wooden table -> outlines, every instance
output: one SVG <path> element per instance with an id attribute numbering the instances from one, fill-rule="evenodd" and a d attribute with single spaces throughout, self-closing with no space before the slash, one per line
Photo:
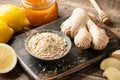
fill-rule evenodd
<path id="1" fill-rule="evenodd" d="M 97 0 L 102 9 L 110 15 L 111 19 L 111 23 L 108 25 L 110 30 L 115 33 L 119 38 L 120 36 L 120 14 L 119 16 L 120 12 L 120 1 L 118 0 Z M 60 17 L 69 16 L 74 8 L 79 7 L 81 7 L 92 13 L 97 14 L 96 11 L 90 3 L 89 0 L 58 0 L 59 12 Z M 88 68 L 87 69 L 80 72 L 78 72 L 72 75 L 68 80 L 106 80 L 103 76 L 102 78 L 102 73 L 103 73 L 99 68 L 99 63 L 94 63 L 96 64 Z M 0 75 L 0 80 L 28 80 L 30 79 L 28 75 L 24 71 L 22 67 L 20 66 L 19 62 L 18 62 L 15 68 L 10 72 L 6 74 Z M 19 5 L 20 1 L 21 0 L 1 0 L 0 3 L 0 5 L 4 4 L 8 4 L 8 3 L 10 4 Z"/>

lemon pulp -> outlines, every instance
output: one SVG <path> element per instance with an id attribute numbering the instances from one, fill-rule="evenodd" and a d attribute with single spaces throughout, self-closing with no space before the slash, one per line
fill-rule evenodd
<path id="1" fill-rule="evenodd" d="M 13 48 L 10 46 L 6 44 L 2 43 L 0 43 L 0 73 L 6 73 L 12 70 L 15 66 L 17 62 L 17 59 L 16 54 Z"/>

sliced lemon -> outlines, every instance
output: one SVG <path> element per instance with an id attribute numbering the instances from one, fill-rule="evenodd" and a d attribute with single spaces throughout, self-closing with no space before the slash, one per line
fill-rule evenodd
<path id="1" fill-rule="evenodd" d="M 0 74 L 6 73 L 10 71 L 15 67 L 17 62 L 17 58 L 16 53 L 12 47 L 4 43 L 0 43 Z"/>

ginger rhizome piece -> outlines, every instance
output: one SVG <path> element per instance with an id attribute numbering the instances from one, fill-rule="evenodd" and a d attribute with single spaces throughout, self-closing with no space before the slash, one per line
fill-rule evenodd
<path id="1" fill-rule="evenodd" d="M 78 32 L 80 28 L 81 27 L 86 25 L 86 18 L 84 17 L 86 17 L 83 13 L 82 15 L 82 11 L 79 11 L 79 8 L 76 8 L 72 13 L 72 15 L 66 20 L 62 23 L 61 27 L 61 31 L 67 35 L 72 38 L 76 37 L 75 36 Z"/>
<path id="2" fill-rule="evenodd" d="M 92 40 L 92 38 L 87 29 L 86 30 L 86 26 L 85 26 L 81 28 L 80 28 L 78 33 L 77 34 L 74 38 L 74 42 L 76 46 L 82 49 L 86 49 L 89 48 Z"/>
<path id="3" fill-rule="evenodd" d="M 120 80 L 120 70 L 118 70 L 118 69 L 114 67 L 109 67 L 111 68 L 106 69 L 104 73 L 103 72 L 103 76 L 104 76 L 109 80 Z"/>
<path id="4" fill-rule="evenodd" d="M 91 45 L 93 49 L 97 50 L 101 50 L 104 49 L 107 45 L 109 41 L 109 38 L 106 33 L 105 30 L 99 27 L 90 19 L 88 19 L 87 24 L 88 30 L 89 28 L 89 33 L 90 33 L 93 39 L 92 41 L 92 45 Z"/>
<path id="5" fill-rule="evenodd" d="M 120 61 L 118 59 L 111 57 L 104 59 L 100 64 L 100 68 L 101 70 L 105 70 L 110 67 L 114 67 L 120 70 Z"/>
<path id="6" fill-rule="evenodd" d="M 111 57 L 113 57 L 119 60 L 120 60 L 120 49 L 116 50 L 113 52 L 112 53 L 110 56 Z"/>
<path id="7" fill-rule="evenodd" d="M 105 32 L 105 30 L 97 26 L 92 20 L 92 19 L 85 10 L 80 8 L 75 8 L 77 9 L 74 9 L 71 16 L 66 20 L 62 23 L 61 27 L 61 31 L 65 34 L 71 38 L 74 38 L 74 42 L 76 46 L 82 49 L 86 49 L 90 47 L 90 45 L 93 49 L 100 50 L 104 49 L 107 45 L 109 41 L 109 38 Z"/>

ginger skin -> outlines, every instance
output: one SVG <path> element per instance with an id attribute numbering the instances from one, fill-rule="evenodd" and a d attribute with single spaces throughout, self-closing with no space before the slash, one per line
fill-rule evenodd
<path id="1" fill-rule="evenodd" d="M 74 42 L 76 46 L 82 49 L 86 49 L 89 48 L 92 40 L 92 38 L 87 29 L 86 30 L 86 26 L 81 28 L 80 28 L 78 33 L 77 34 L 74 38 Z"/>
<path id="2" fill-rule="evenodd" d="M 85 10 L 80 8 L 75 8 L 77 9 L 73 10 L 73 12 L 71 16 L 64 22 L 62 23 L 61 27 L 61 31 L 65 34 L 71 38 L 74 38 L 74 42 L 76 46 L 82 49 L 86 49 L 90 47 L 91 46 L 92 48 L 96 50 L 100 50 L 104 49 L 107 45 L 109 41 L 109 38 L 105 32 L 105 30 L 99 27 L 91 20 L 93 18 L 89 17 L 91 15 L 88 15 L 88 14 Z"/>
<path id="3" fill-rule="evenodd" d="M 80 11 L 79 8 L 77 8 L 72 12 L 72 15 L 67 20 L 63 22 L 62 25 L 60 26 L 61 27 L 61 30 L 62 32 L 71 38 L 74 38 L 75 36 L 78 32 L 80 28 L 82 25 L 85 25 L 86 23 L 85 21 L 86 21 L 86 18 L 85 17 L 87 17 L 84 14 L 82 14 L 83 12 L 82 8 Z M 81 25 L 81 26 L 80 25 Z"/>
<path id="4" fill-rule="evenodd" d="M 111 67 L 106 70 L 105 71 L 103 74 L 103 76 L 104 76 L 109 80 L 120 80 L 120 72 L 117 68 L 113 67 Z"/>
<path id="5" fill-rule="evenodd" d="M 97 50 L 101 50 L 104 49 L 107 45 L 109 41 L 109 38 L 105 32 L 105 30 L 99 27 L 90 19 L 88 19 L 87 24 L 89 31 L 89 32 L 91 35 L 93 39 L 92 44 L 93 45 L 91 45 L 93 49 Z"/>

